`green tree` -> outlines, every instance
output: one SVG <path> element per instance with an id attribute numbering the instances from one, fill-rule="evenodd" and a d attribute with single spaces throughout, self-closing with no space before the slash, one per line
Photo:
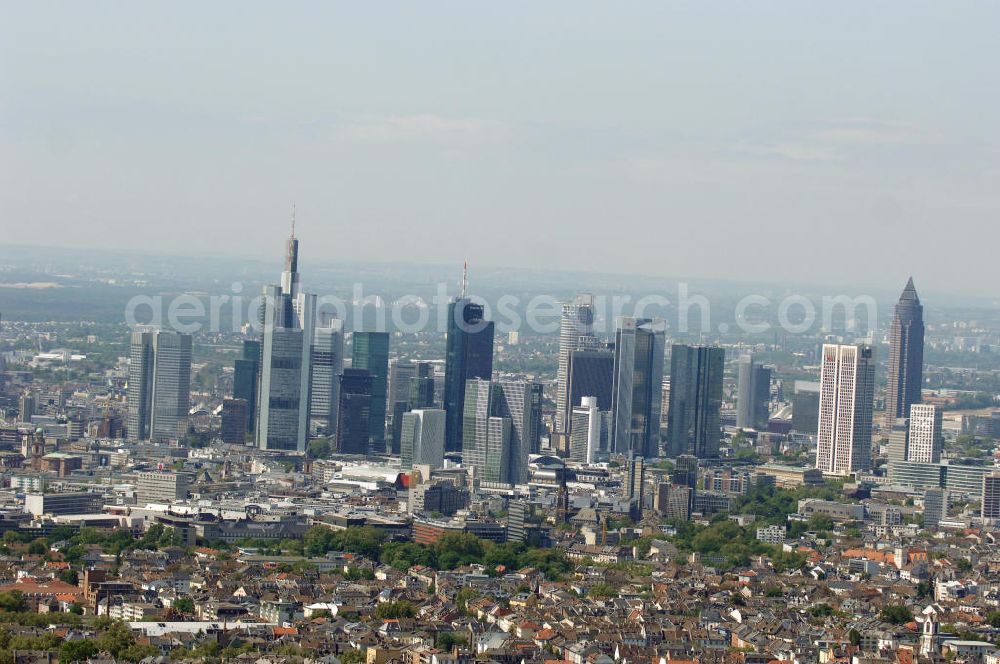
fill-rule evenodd
<path id="1" fill-rule="evenodd" d="M 98 646 L 93 639 L 75 639 L 74 640 L 64 641 L 59 648 L 59 659 L 60 663 L 64 663 L 85 661 L 99 652 Z"/>
<path id="2" fill-rule="evenodd" d="M 366 651 L 359 649 L 353 649 L 342 652 L 338 656 L 342 663 L 343 664 L 363 664 L 366 660 Z"/>
<path id="3" fill-rule="evenodd" d="M 333 451 L 333 448 L 328 438 L 317 438 L 309 442 L 309 452 L 312 457 L 318 459 L 325 459 L 329 457 Z"/>
<path id="4" fill-rule="evenodd" d="M 0 610 L 7 612 L 22 612 L 27 611 L 28 605 L 20 591 L 15 590 L 0 593 Z"/>
<path id="5" fill-rule="evenodd" d="M 183 614 L 190 615 L 194 614 L 195 610 L 195 605 L 193 600 L 188 597 L 182 597 L 172 603 L 172 608 L 176 611 Z"/>
<path id="6" fill-rule="evenodd" d="M 885 605 L 880 612 L 880 618 L 883 622 L 887 622 L 893 624 L 903 624 L 912 621 L 913 617 L 910 609 L 903 605 Z"/>
<path id="7" fill-rule="evenodd" d="M 412 618 L 416 616 L 416 609 L 413 604 L 404 600 L 399 601 L 393 601 L 380 603 L 376 608 L 375 613 L 375 617 L 381 619 L 393 619 Z"/>
<path id="8" fill-rule="evenodd" d="M 78 573 L 74 570 L 70 569 L 59 572 L 58 577 L 63 582 L 73 585 L 78 585 L 79 580 Z"/>

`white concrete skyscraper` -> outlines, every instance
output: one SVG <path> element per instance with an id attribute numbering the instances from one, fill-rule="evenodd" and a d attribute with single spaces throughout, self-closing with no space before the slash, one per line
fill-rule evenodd
<path id="1" fill-rule="evenodd" d="M 908 442 L 906 456 L 906 461 L 921 463 L 940 463 L 943 445 L 942 426 L 942 412 L 938 406 L 931 404 L 913 404 L 910 409 Z"/>
<path id="2" fill-rule="evenodd" d="M 875 362 L 872 347 L 865 345 L 824 344 L 822 351 L 820 404 L 817 443 L 816 466 L 826 474 L 844 476 L 871 469 L 871 447 Z"/>
<path id="3" fill-rule="evenodd" d="M 603 446 L 606 442 L 609 418 L 607 411 L 601 411 L 598 406 L 597 397 L 582 397 L 582 403 L 572 409 L 572 427 L 569 439 L 569 458 L 573 461 L 587 464 L 594 463 L 603 450 Z"/>
<path id="4" fill-rule="evenodd" d="M 416 409 L 402 414 L 401 433 L 401 468 L 409 469 L 416 465 L 430 465 L 432 469 L 442 467 L 444 457 L 445 421 L 445 413 L 443 409 Z"/>
<path id="5" fill-rule="evenodd" d="M 569 365 L 571 352 L 588 346 L 593 340 L 594 304 L 594 295 L 583 293 L 577 295 L 574 301 L 563 303 L 561 316 L 559 353 L 557 375 L 556 414 L 556 433 L 567 433 L 570 428 L 570 411 L 576 404 L 569 403 Z"/>

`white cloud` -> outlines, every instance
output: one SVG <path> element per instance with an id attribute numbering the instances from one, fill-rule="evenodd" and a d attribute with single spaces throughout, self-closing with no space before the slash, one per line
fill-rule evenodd
<path id="1" fill-rule="evenodd" d="M 758 145 L 745 143 L 737 145 L 735 149 L 740 152 L 762 155 L 776 156 L 795 161 L 817 162 L 842 161 L 847 158 L 843 151 L 831 146 L 798 142 L 785 142 L 769 145 Z"/>
<path id="2" fill-rule="evenodd" d="M 509 133 L 506 126 L 498 122 L 484 119 L 448 118 L 431 114 L 366 118 L 347 121 L 336 130 L 337 139 L 352 142 L 379 143 L 436 143 L 448 145 L 477 145 L 501 142 L 506 139 Z"/>

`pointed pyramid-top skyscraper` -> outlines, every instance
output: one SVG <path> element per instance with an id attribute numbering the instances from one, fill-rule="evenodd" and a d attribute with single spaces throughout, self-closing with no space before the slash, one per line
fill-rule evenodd
<path id="1" fill-rule="evenodd" d="M 889 333 L 889 350 L 886 407 L 886 413 L 889 420 L 909 417 L 910 406 L 921 401 L 924 336 L 923 309 L 911 277 L 908 281 L 896 305 Z"/>

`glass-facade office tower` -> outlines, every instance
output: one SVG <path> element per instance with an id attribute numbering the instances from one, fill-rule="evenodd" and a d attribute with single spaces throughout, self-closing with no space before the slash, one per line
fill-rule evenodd
<path id="1" fill-rule="evenodd" d="M 723 394 L 724 349 L 716 347 L 678 345 L 672 346 L 667 437 L 667 456 L 676 457 L 686 453 L 701 459 L 718 458 L 721 435 L 720 412 Z"/>
<path id="2" fill-rule="evenodd" d="M 443 409 L 416 409 L 401 415 L 401 468 L 410 469 L 415 465 L 429 464 L 432 469 L 443 467 L 445 414 Z"/>
<path id="3" fill-rule="evenodd" d="M 233 398 L 247 401 L 247 431 L 253 433 L 256 420 L 257 391 L 259 378 L 259 373 L 261 345 L 259 340 L 244 340 L 241 357 L 234 360 Z"/>
<path id="4" fill-rule="evenodd" d="M 336 436 L 337 451 L 346 454 L 368 454 L 370 450 L 370 418 L 373 378 L 366 369 L 345 368 L 340 378 L 339 403 Z"/>
<path id="5" fill-rule="evenodd" d="M 649 458 L 658 456 L 665 339 L 662 321 L 624 317 L 619 320 L 615 341 L 611 445 L 613 450 L 619 453 L 632 454 Z"/>
<path id="6" fill-rule="evenodd" d="M 594 307 L 594 296 L 590 294 L 578 294 L 573 302 L 567 302 L 562 305 L 560 328 L 560 340 L 557 376 L 556 413 L 555 430 L 560 433 L 568 432 L 570 425 L 570 410 L 580 402 L 572 402 L 569 397 L 569 368 L 571 352 L 590 344 L 593 337 Z"/>
<path id="7" fill-rule="evenodd" d="M 375 450 L 385 451 L 385 436 L 389 357 L 389 334 L 385 332 L 354 332 L 352 339 L 352 368 L 367 370 L 372 378 L 369 436 Z"/>
<path id="8" fill-rule="evenodd" d="M 597 407 L 603 411 L 611 411 L 613 407 L 614 367 L 614 351 L 608 348 L 595 347 L 570 351 L 567 381 L 569 406 L 571 410 L 581 405 L 582 398 L 591 396 L 597 398 Z M 571 423 L 566 429 L 572 430 Z"/>
<path id="9" fill-rule="evenodd" d="M 297 269 L 298 240 L 294 236 L 294 230 L 286 243 L 284 268 L 281 278 L 281 285 L 264 286 L 260 313 L 261 335 L 261 360 L 257 399 L 256 441 L 259 449 L 305 452 L 309 430 L 312 345 L 315 321 L 316 296 L 298 292 L 299 277 Z"/>
<path id="10" fill-rule="evenodd" d="M 886 405 L 886 416 L 890 422 L 897 418 L 905 418 L 910 416 L 910 406 L 921 401 L 924 336 L 923 310 L 911 277 L 907 283 L 896 305 L 889 333 L 889 348 Z"/>
<path id="11" fill-rule="evenodd" d="M 488 381 L 492 378 L 493 356 L 494 322 L 484 320 L 484 307 L 466 298 L 458 298 L 449 303 L 448 310 L 445 367 L 445 380 L 443 402 L 446 413 L 446 452 L 462 450 L 464 440 L 463 429 L 465 406 L 466 383 L 471 379 L 484 379 Z"/>
<path id="12" fill-rule="evenodd" d="M 875 362 L 872 347 L 865 345 L 823 344 L 821 361 L 821 387 L 817 444 L 816 467 L 826 474 L 844 476 L 871 469 L 871 447 Z"/>
<path id="13" fill-rule="evenodd" d="M 343 320 L 330 319 L 325 325 L 315 328 L 311 357 L 312 370 L 310 400 L 310 419 L 318 423 L 318 430 L 325 435 L 335 435 L 337 428 L 337 416 L 339 404 L 340 377 L 343 371 L 344 353 Z"/>
<path id="14" fill-rule="evenodd" d="M 476 477 L 485 482 L 520 484 L 528 481 L 528 455 L 540 451 L 542 384 L 521 381 L 492 381 L 472 378 L 467 383 L 463 429 L 463 463 L 475 469 Z"/>
<path id="15" fill-rule="evenodd" d="M 186 434 L 190 401 L 190 383 L 192 340 L 191 335 L 169 331 L 133 332 L 130 347 L 130 358 L 128 392 L 129 408 L 128 423 L 130 440 L 178 440 Z"/>
<path id="16" fill-rule="evenodd" d="M 147 440 L 149 436 L 149 413 L 152 388 L 153 360 L 152 332 L 133 332 L 130 345 L 128 382 L 127 386 L 128 408 L 127 430 L 129 440 Z M 26 421 L 31 418 L 22 414 L 22 418 Z"/>
<path id="17" fill-rule="evenodd" d="M 738 366 L 737 405 L 737 426 L 741 428 L 751 428 L 759 431 L 766 430 L 769 418 L 769 413 L 771 370 L 755 362 L 752 355 L 748 354 L 740 357 Z"/>
<path id="18" fill-rule="evenodd" d="M 166 331 L 158 331 L 153 336 L 153 373 L 150 415 L 150 439 L 155 440 L 176 440 L 186 435 L 190 400 L 190 389 L 192 342 L 192 335 Z"/>

